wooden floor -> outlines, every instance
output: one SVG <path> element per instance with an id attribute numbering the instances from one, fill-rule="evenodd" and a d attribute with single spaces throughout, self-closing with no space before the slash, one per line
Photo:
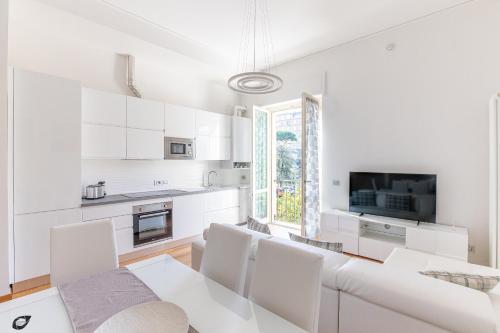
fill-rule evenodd
<path id="1" fill-rule="evenodd" d="M 181 246 L 166 250 L 155 252 L 142 257 L 140 257 L 130 260 L 124 261 L 120 261 L 120 267 L 121 267 L 143 260 L 147 259 L 164 254 L 168 254 L 180 262 L 190 267 L 191 267 L 191 244 Z M 49 284 L 39 287 L 12 294 L 12 299 L 21 297 L 40 291 L 50 288 Z M 10 297 L 6 297 L 5 299 L 0 299 L 0 302 L 10 300 Z"/>

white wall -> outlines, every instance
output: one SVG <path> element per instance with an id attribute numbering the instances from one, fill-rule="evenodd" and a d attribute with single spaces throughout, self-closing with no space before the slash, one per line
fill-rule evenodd
<path id="1" fill-rule="evenodd" d="M 8 24 L 9 0 L 0 0 L 0 297 L 10 293 L 9 284 L 9 265 L 8 242 L 9 227 L 8 202 L 8 110 L 7 103 L 8 89 L 7 84 L 8 80 L 7 67 L 8 31 Z"/>
<path id="2" fill-rule="evenodd" d="M 130 94 L 126 84 L 126 65 L 125 58 L 119 54 L 129 53 L 136 56 L 136 73 L 137 85 L 144 98 L 193 107 L 215 112 L 231 113 L 238 97 L 228 89 L 225 80 L 227 76 L 218 69 L 131 36 L 52 7 L 32 0 L 15 0 L 10 11 L 11 18 L 10 35 L 9 62 L 12 66 L 82 81 L 83 86 L 124 94 Z M 107 180 L 109 194 L 159 189 L 152 187 L 153 179 L 169 179 L 169 186 L 201 186 L 205 170 L 219 168 L 219 163 L 212 163 L 189 161 L 104 161 L 88 160 L 82 162 L 82 184 L 92 183 L 98 180 Z"/>
<path id="3" fill-rule="evenodd" d="M 322 93 L 322 73 L 328 73 L 325 90 L 327 94 L 323 114 L 324 135 L 323 139 L 324 151 L 322 201 L 323 207 L 348 208 L 348 176 L 350 171 L 369 171 L 434 173 L 438 175 L 437 219 L 439 223 L 464 226 L 469 229 L 470 243 L 475 246 L 475 252 L 470 254 L 470 261 L 488 264 L 488 99 L 494 93 L 500 91 L 500 44 L 497 39 L 500 28 L 500 2 L 495 0 L 478 0 L 459 7 L 424 18 L 415 22 L 288 63 L 276 69 L 286 82 L 282 92 L 259 99 L 245 100 L 247 104 L 255 103 L 262 105 L 299 97 L 301 92 Z M 390 43 L 397 44 L 393 52 L 387 51 L 385 46 Z M 332 186 L 333 179 L 341 180 L 341 186 Z"/>

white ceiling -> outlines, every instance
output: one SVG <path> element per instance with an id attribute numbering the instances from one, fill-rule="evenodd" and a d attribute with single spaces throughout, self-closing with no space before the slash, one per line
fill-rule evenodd
<path id="1" fill-rule="evenodd" d="M 245 11 L 246 0 L 89 0 L 39 0 L 100 23 L 125 32 L 201 61 L 226 66 L 236 67 Z M 378 32 L 469 1 L 464 0 L 259 0 L 268 2 L 269 8 L 271 34 L 273 39 L 275 63 L 282 63 Z"/>

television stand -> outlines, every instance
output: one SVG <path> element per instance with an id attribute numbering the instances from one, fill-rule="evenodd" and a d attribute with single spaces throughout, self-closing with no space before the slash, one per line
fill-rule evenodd
<path id="1" fill-rule="evenodd" d="M 447 257 L 467 262 L 468 258 L 468 232 L 466 228 L 434 223 L 426 223 L 380 216 L 350 212 L 336 209 L 321 212 L 321 230 L 319 236 L 320 240 L 343 243 L 343 248 L 345 252 L 382 261 L 386 259 L 394 249 L 400 247 Z"/>

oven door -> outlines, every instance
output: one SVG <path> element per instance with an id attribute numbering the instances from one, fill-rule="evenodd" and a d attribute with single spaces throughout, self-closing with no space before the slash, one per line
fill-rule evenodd
<path id="1" fill-rule="evenodd" d="M 134 236 L 134 247 L 137 247 L 146 244 L 172 238 L 172 210 L 168 208 L 168 210 L 134 215 L 134 222 L 133 226 Z"/>

